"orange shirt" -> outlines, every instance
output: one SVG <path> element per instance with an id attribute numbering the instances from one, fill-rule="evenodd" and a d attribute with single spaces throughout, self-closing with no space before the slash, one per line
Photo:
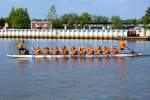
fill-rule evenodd
<path id="1" fill-rule="evenodd" d="M 34 54 L 37 55 L 41 55 L 42 54 L 42 50 L 38 48 L 34 50 Z"/>
<path id="2" fill-rule="evenodd" d="M 86 49 L 85 48 L 81 48 L 80 51 L 80 55 L 86 55 Z"/>
<path id="3" fill-rule="evenodd" d="M 59 55 L 60 52 L 59 49 L 55 48 L 53 51 L 54 56 L 55 55 Z"/>
<path id="4" fill-rule="evenodd" d="M 99 47 L 96 51 L 97 56 L 98 55 L 102 54 L 102 49 L 99 49 Z"/>
<path id="5" fill-rule="evenodd" d="M 52 54 L 51 53 L 51 51 L 49 50 L 45 50 L 45 54 L 48 55 Z"/>
<path id="6" fill-rule="evenodd" d="M 113 54 L 118 54 L 118 52 L 117 48 L 113 48 L 111 52 Z"/>
<path id="7" fill-rule="evenodd" d="M 93 48 L 89 48 L 88 50 L 88 54 L 91 55 L 95 54 L 94 53 L 94 49 Z"/>
<path id="8" fill-rule="evenodd" d="M 73 55 L 78 55 L 78 53 L 77 49 L 73 49 L 71 50 L 72 54 Z"/>
<path id="9" fill-rule="evenodd" d="M 103 53 L 105 54 L 109 54 L 110 53 L 109 49 L 104 49 Z"/>
<path id="10" fill-rule="evenodd" d="M 69 53 L 67 49 L 63 49 L 62 55 L 63 54 L 64 55 L 68 55 Z"/>

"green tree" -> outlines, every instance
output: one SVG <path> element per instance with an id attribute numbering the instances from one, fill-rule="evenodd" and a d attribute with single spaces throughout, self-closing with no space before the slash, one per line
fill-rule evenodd
<path id="1" fill-rule="evenodd" d="M 70 14 L 66 14 L 62 16 L 61 17 L 61 18 L 64 24 L 66 24 L 69 29 L 71 29 L 76 28 L 74 27 L 78 25 L 80 21 L 79 20 L 79 16 L 75 13 L 68 13 Z"/>
<path id="2" fill-rule="evenodd" d="M 1 17 L 0 20 L 0 29 L 4 27 L 6 22 L 6 18 Z"/>
<path id="3" fill-rule="evenodd" d="M 149 23 L 150 25 L 150 17 L 148 16 L 144 16 L 144 18 L 143 16 L 141 21 L 144 26 L 144 28 L 146 31 L 149 27 L 148 26 Z"/>
<path id="4" fill-rule="evenodd" d="M 12 24 L 13 18 L 15 15 L 15 7 L 12 7 L 8 17 L 7 16 L 7 21 L 9 25 L 10 28 L 12 28 Z"/>
<path id="5" fill-rule="evenodd" d="M 122 21 L 120 17 L 118 16 L 112 16 L 111 20 L 112 24 L 112 27 L 115 29 L 121 29 L 122 27 Z"/>
<path id="6" fill-rule="evenodd" d="M 146 16 L 150 16 L 150 7 L 148 7 L 146 11 L 145 17 Z"/>
<path id="7" fill-rule="evenodd" d="M 53 28 L 56 29 L 62 29 L 63 27 L 63 23 L 62 19 L 58 18 L 52 21 L 53 23 Z"/>
<path id="8" fill-rule="evenodd" d="M 137 26 L 138 22 L 138 20 L 136 19 L 131 19 L 131 24 L 135 25 L 134 26 L 134 27 Z"/>
<path id="9" fill-rule="evenodd" d="M 80 17 L 80 24 L 82 29 L 84 26 L 84 24 L 89 23 L 92 21 L 91 15 L 87 12 L 83 12 Z"/>
<path id="10" fill-rule="evenodd" d="M 16 8 L 16 9 L 13 7 L 9 15 L 7 21 L 8 19 L 8 22 L 11 27 L 11 28 L 18 29 L 29 29 L 30 27 L 30 18 L 28 14 L 27 9 L 21 8 Z"/>
<path id="11" fill-rule="evenodd" d="M 96 16 L 92 16 L 92 22 L 97 23 L 105 23 L 103 24 L 109 23 L 109 18 L 105 16 L 98 16 L 94 15 Z"/>
<path id="12" fill-rule="evenodd" d="M 145 31 L 149 28 L 150 28 L 148 25 L 149 23 L 150 25 L 150 8 L 149 6 L 145 12 L 145 16 L 142 17 L 141 21 L 144 26 Z"/>

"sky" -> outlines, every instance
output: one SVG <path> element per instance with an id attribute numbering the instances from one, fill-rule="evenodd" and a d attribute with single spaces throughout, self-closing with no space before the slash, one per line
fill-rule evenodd
<path id="1" fill-rule="evenodd" d="M 56 9 L 57 15 L 60 16 L 67 13 L 75 13 L 80 14 L 83 12 L 87 12 L 93 15 L 98 15 L 110 17 L 113 16 L 119 16 L 123 19 L 137 18 L 138 19 L 145 15 L 145 11 L 149 6 L 150 8 L 150 0 L 0 0 L 0 17 L 7 17 L 12 7 L 20 7 L 27 8 L 30 16 L 32 20 L 34 18 L 45 19 L 48 13 L 49 8 L 53 5 L 55 5 Z"/>

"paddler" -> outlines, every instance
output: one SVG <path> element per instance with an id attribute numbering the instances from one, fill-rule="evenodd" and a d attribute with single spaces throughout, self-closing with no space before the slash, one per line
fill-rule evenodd
<path id="1" fill-rule="evenodd" d="M 112 51 L 111 49 L 111 54 L 118 54 L 118 50 L 115 45 L 114 47 L 113 45 Z"/>
<path id="2" fill-rule="evenodd" d="M 20 56 L 21 55 L 25 54 L 26 48 L 25 50 L 24 41 L 20 41 L 17 46 L 17 47 L 19 51 Z"/>
<path id="3" fill-rule="evenodd" d="M 120 53 L 123 53 L 124 47 L 125 49 L 125 44 L 126 44 L 124 40 L 123 41 L 122 37 L 119 43 L 120 49 Z"/>
<path id="4" fill-rule="evenodd" d="M 69 55 L 69 52 L 67 48 L 66 47 L 65 45 L 62 49 L 62 54 L 65 55 Z"/>
<path id="5" fill-rule="evenodd" d="M 60 53 L 59 49 L 57 48 L 59 47 L 55 47 L 53 51 L 53 55 L 59 55 Z"/>
<path id="6" fill-rule="evenodd" d="M 34 54 L 37 55 L 42 55 L 43 53 L 41 48 L 39 47 L 35 49 L 34 50 Z"/>
<path id="7" fill-rule="evenodd" d="M 88 54 L 90 55 L 94 55 L 94 50 L 91 46 L 89 49 L 88 47 Z"/>
<path id="8" fill-rule="evenodd" d="M 104 49 L 103 54 L 108 55 L 110 52 L 110 50 L 106 47 L 104 47 Z"/>
<path id="9" fill-rule="evenodd" d="M 86 55 L 87 52 L 85 48 L 83 47 L 81 47 L 80 50 L 80 55 Z"/>
<path id="10" fill-rule="evenodd" d="M 51 49 L 50 51 L 49 47 L 45 47 L 44 52 L 45 55 L 50 55 L 51 53 Z"/>
<path id="11" fill-rule="evenodd" d="M 98 46 L 96 52 L 97 55 L 99 55 L 103 53 L 103 52 L 100 46 Z"/>
<path id="12" fill-rule="evenodd" d="M 74 55 L 78 55 L 78 50 L 73 46 L 71 50 L 71 54 Z"/>

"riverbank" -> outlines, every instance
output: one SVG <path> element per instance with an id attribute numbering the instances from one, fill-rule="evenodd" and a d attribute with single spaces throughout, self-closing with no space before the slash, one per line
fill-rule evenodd
<path id="1" fill-rule="evenodd" d="M 0 30 L 0 38 L 17 38 L 34 39 L 98 39 L 111 40 L 123 38 L 127 40 L 150 40 L 150 30 L 147 30 L 146 32 L 143 30 L 136 30 L 136 33 L 137 37 L 128 37 L 127 32 L 129 31 L 127 30 L 106 30 L 90 29 L 92 30 L 86 29 L 78 29 L 66 30 L 58 29 L 46 30 L 40 29 L 36 30 L 26 29 L 9 29 L 5 30 Z"/>

